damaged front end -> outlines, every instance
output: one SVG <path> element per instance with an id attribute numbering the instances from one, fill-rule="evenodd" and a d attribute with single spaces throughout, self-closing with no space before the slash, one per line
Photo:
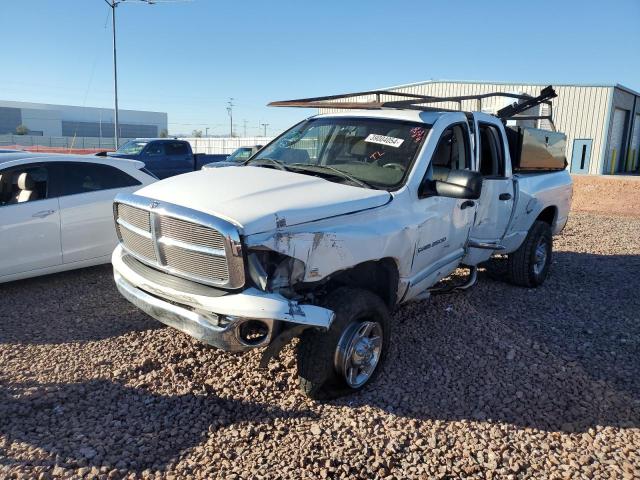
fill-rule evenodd
<path id="1" fill-rule="evenodd" d="M 247 256 L 247 268 L 249 275 L 255 286 L 264 291 L 280 293 L 287 298 L 294 298 L 296 295 L 295 286 L 304 281 L 305 270 L 305 266 L 303 262 L 298 259 L 264 248 L 266 249 L 254 249 L 249 252 Z"/>
<path id="2" fill-rule="evenodd" d="M 249 251 L 247 255 L 247 273 L 254 286 L 265 292 L 278 294 L 289 300 L 292 315 L 301 314 L 299 302 L 308 301 L 317 301 L 317 293 L 304 288 L 305 264 L 300 260 L 266 248 L 257 248 Z M 270 341 L 262 356 L 260 363 L 260 368 L 265 369 L 271 359 L 277 357 L 280 351 L 291 341 L 313 326 L 306 324 L 284 322 L 279 325 L 279 331 Z"/>
<path id="3" fill-rule="evenodd" d="M 290 283 L 283 280 L 291 277 L 285 264 L 273 270 L 270 283 L 268 277 L 263 286 L 275 285 L 274 281 L 278 280 L 279 290 L 270 291 L 260 287 L 258 283 L 245 285 L 242 290 L 223 290 L 167 275 L 140 262 L 119 245 L 111 256 L 117 288 L 125 298 L 152 317 L 205 343 L 227 351 L 238 352 L 271 345 L 284 345 L 281 340 L 290 336 L 292 327 L 299 331 L 309 328 L 329 329 L 334 317 L 333 311 L 312 304 L 302 303 L 296 298 L 284 296 Z M 272 355 L 277 354 L 279 350 L 271 348 L 267 351 Z M 267 272 L 272 273 L 271 267 L 267 266 Z"/>

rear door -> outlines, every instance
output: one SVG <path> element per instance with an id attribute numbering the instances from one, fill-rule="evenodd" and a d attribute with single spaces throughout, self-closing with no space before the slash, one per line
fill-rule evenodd
<path id="1" fill-rule="evenodd" d="M 505 234 L 510 221 L 515 199 L 515 194 L 507 143 L 503 133 L 503 127 L 499 119 L 485 114 L 474 113 L 476 167 L 483 175 L 482 193 L 478 203 L 477 213 L 470 237 L 472 241 L 498 244 Z M 495 251 L 486 249 L 486 259 Z"/>
<path id="2" fill-rule="evenodd" d="M 85 162 L 56 162 L 56 178 L 61 179 L 60 204 L 60 231 L 63 262 L 66 264 L 110 255 L 117 243 L 113 217 L 113 201 L 116 194 L 122 192 L 132 192 L 141 186 L 140 182 L 115 166 Z"/>
<path id="3" fill-rule="evenodd" d="M 573 144 L 572 157 L 570 169 L 571 173 L 576 174 L 587 174 L 589 170 L 592 143 L 592 139 L 576 139 Z"/>
<path id="4" fill-rule="evenodd" d="M 60 231 L 60 216 L 58 199 L 51 193 L 50 175 L 46 164 L 27 164 L 0 171 L 0 177 L 5 187 L 0 202 L 0 280 L 3 276 L 60 265 L 62 261 Z M 18 201 L 17 197 L 19 192 L 18 177 L 23 173 L 27 173 L 34 184 L 30 190 L 34 192 L 30 199 Z"/>

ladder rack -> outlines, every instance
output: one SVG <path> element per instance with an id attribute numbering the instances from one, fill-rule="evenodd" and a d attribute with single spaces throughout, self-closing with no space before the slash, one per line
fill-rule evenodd
<path id="1" fill-rule="evenodd" d="M 542 89 L 538 97 L 532 97 L 528 95 L 503 92 L 494 92 L 482 94 L 458 96 L 438 97 L 386 90 L 378 90 L 357 92 L 344 94 L 271 102 L 267 106 L 284 107 L 318 108 L 341 109 L 369 109 L 373 110 L 390 109 L 410 109 L 424 111 L 462 111 L 462 101 L 477 100 L 477 111 L 482 111 L 482 101 L 487 98 L 502 97 L 520 100 L 499 110 L 495 115 L 504 122 L 508 120 L 534 120 L 541 119 L 548 120 L 555 129 L 552 117 L 553 107 L 550 100 L 558 96 L 551 85 Z M 522 115 L 522 113 L 543 103 L 549 107 L 548 115 Z M 365 95 L 375 96 L 375 100 L 369 101 L 337 101 Z M 446 102 L 457 103 L 459 108 L 455 110 L 443 108 L 433 105 Z M 402 98 L 393 100 L 382 100 L 383 95 Z"/>

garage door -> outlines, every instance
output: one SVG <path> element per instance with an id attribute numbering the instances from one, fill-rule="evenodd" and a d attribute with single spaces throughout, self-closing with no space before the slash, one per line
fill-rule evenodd
<path id="1" fill-rule="evenodd" d="M 623 109 L 615 108 L 614 110 L 613 123 L 609 145 L 609 149 L 606 161 L 605 169 L 604 173 L 612 174 L 624 170 L 624 152 L 623 150 L 625 129 L 628 111 Z"/>

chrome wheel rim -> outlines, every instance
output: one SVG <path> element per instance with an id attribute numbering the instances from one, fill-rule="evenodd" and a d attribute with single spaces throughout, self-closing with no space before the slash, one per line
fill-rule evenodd
<path id="1" fill-rule="evenodd" d="M 533 267 L 535 275 L 540 275 L 544 269 L 547 261 L 548 253 L 547 241 L 543 238 L 541 238 L 536 247 L 534 254 L 534 263 Z"/>
<path id="2" fill-rule="evenodd" d="M 335 368 L 341 374 L 348 385 L 352 388 L 358 388 L 365 384 L 371 377 L 379 362 L 382 350 L 383 331 L 380 323 L 373 321 L 352 322 L 345 330 L 338 343 L 335 358 Z"/>

